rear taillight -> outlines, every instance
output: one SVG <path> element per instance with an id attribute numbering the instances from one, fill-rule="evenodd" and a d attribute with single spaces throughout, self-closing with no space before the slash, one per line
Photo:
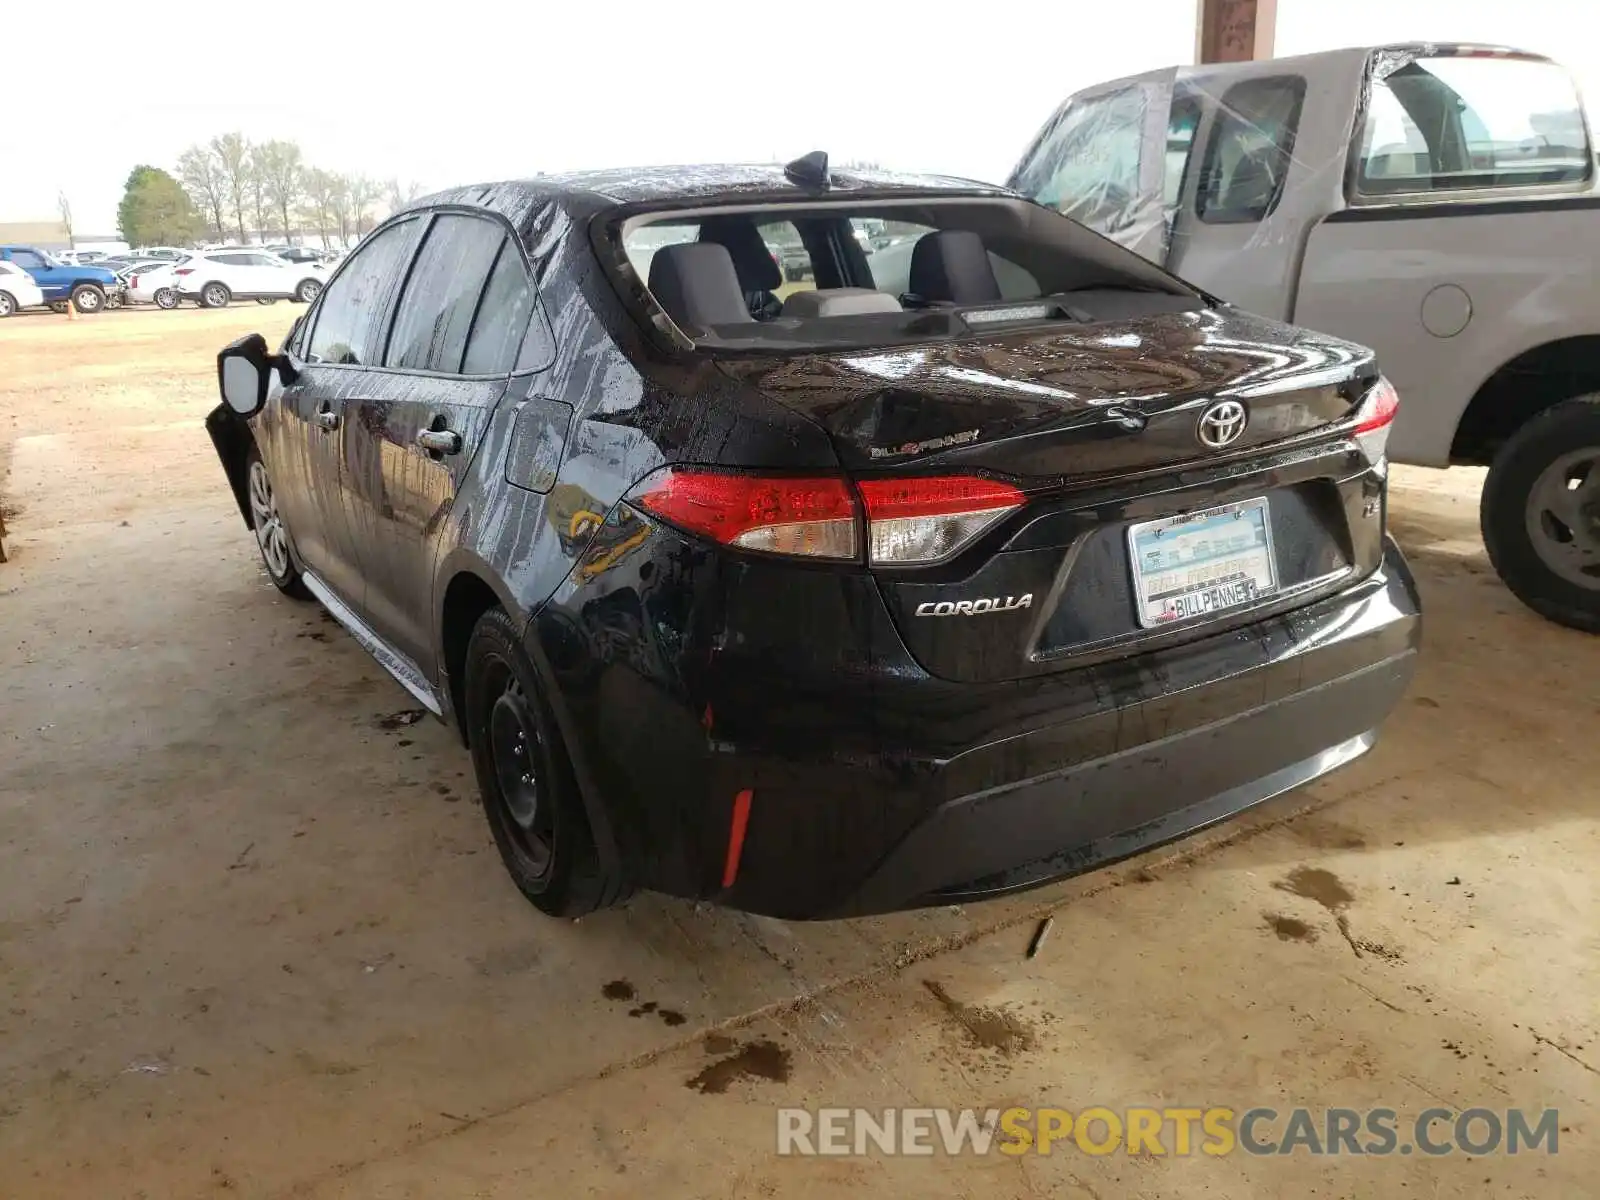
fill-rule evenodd
<path id="1" fill-rule="evenodd" d="M 1025 502 L 1023 493 L 1011 484 L 977 477 L 956 476 L 866 480 L 859 484 L 868 522 L 868 558 L 873 564 L 906 565 L 939 561 L 957 552 Z"/>
<path id="2" fill-rule="evenodd" d="M 776 554 L 826 559 L 860 559 L 860 509 L 865 508 L 867 562 L 882 565 L 916 565 L 940 561 L 952 556 L 1026 501 L 1022 491 L 1010 484 L 973 476 L 940 476 L 872 479 L 859 482 L 854 492 L 844 479 L 830 476 L 794 478 L 670 468 L 643 481 L 628 497 L 639 508 L 682 528 L 730 546 Z"/>
<path id="3" fill-rule="evenodd" d="M 859 557 L 856 502 L 845 480 L 834 477 L 780 477 L 728 474 L 674 468 L 646 480 L 629 498 L 642 509 L 675 525 L 730 546 L 776 554 L 826 559 L 851 559 Z"/>
<path id="4" fill-rule="evenodd" d="M 175 275 L 181 277 L 194 273 L 192 268 L 177 268 L 174 272 Z"/>
<path id="5" fill-rule="evenodd" d="M 1398 392 L 1386 378 L 1380 377 L 1378 381 L 1365 395 L 1356 411 L 1355 437 L 1369 461 L 1376 463 L 1384 457 L 1388 436 L 1399 407 Z"/>

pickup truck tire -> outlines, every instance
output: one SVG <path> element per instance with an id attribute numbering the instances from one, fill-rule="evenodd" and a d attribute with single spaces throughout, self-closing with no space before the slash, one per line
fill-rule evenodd
<path id="1" fill-rule="evenodd" d="M 576 918 L 618 901 L 627 890 L 602 867 L 570 760 L 536 672 L 523 649 L 520 627 L 498 607 L 485 611 L 471 632 L 465 654 L 463 722 L 485 813 L 501 857 L 516 886 L 535 907 L 549 916 Z"/>
<path id="2" fill-rule="evenodd" d="M 204 285 L 199 296 L 199 302 L 202 307 L 213 308 L 226 307 L 230 302 L 232 298 L 231 292 L 227 286 L 219 282 L 214 281 Z"/>
<path id="3" fill-rule="evenodd" d="M 304 583 L 290 550 L 290 535 L 276 502 L 276 497 L 270 476 L 257 448 L 252 443 L 246 461 L 246 487 L 251 516 L 251 524 L 267 574 L 278 590 L 295 599 L 309 600 L 313 597 Z"/>
<path id="4" fill-rule="evenodd" d="M 95 284 L 80 284 L 71 289 L 70 298 L 73 307 L 80 313 L 93 313 L 101 311 L 107 306 L 107 294 Z"/>
<path id="5" fill-rule="evenodd" d="M 1490 560 L 1510 590 L 1525 604 L 1551 621 L 1582 631 L 1600 633 L 1600 393 L 1564 401 L 1528 421 L 1501 448 L 1493 460 L 1481 497 L 1480 524 Z"/>
<path id="6" fill-rule="evenodd" d="M 12 316 L 18 310 L 18 305 L 14 297 L 8 292 L 0 291 L 0 319 Z"/>

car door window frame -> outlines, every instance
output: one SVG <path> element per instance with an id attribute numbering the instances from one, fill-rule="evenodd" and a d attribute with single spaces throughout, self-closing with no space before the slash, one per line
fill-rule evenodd
<path id="1" fill-rule="evenodd" d="M 374 367 L 390 373 L 422 377 L 474 380 L 496 379 L 539 373 L 548 367 L 553 358 L 554 338 L 545 315 L 534 269 L 512 224 L 502 214 L 456 205 L 444 205 L 426 212 L 428 224 L 421 232 L 390 307 L 378 362 Z M 524 273 L 531 300 L 528 322 L 517 341 L 517 355 L 510 370 L 475 374 L 385 365 L 401 301 L 435 222 L 442 216 L 461 216 L 486 221 L 498 227 L 505 239 L 486 273 L 476 301 L 463 348 L 463 363 L 488 288 L 506 243 L 514 248 Z M 550 351 L 539 366 L 522 366 L 522 357 L 536 320 L 540 322 L 542 335 Z"/>
<path id="2" fill-rule="evenodd" d="M 314 331 L 322 316 L 321 310 L 334 284 L 351 265 L 359 261 L 363 249 L 369 246 L 380 233 L 429 217 L 430 213 L 412 210 L 383 223 L 370 232 L 363 241 L 363 245 L 346 257 L 324 285 L 299 330 L 292 350 L 297 358 L 306 361 L 306 354 L 315 335 Z M 386 349 L 393 323 L 395 307 L 392 302 L 396 293 L 392 284 L 381 302 L 386 308 L 380 343 Z M 382 369 L 375 363 L 343 363 L 318 361 L 312 365 L 320 369 L 363 370 Z M 399 275 L 403 278 L 408 276 L 422 241 L 420 235 L 412 246 Z"/>

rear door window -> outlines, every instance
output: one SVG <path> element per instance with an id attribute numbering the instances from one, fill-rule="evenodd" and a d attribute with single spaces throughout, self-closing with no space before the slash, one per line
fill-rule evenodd
<path id="1" fill-rule="evenodd" d="M 487 219 L 449 213 L 438 216 L 430 227 L 405 284 L 384 362 L 387 367 L 457 374 L 461 372 L 469 333 L 491 269 L 506 237 L 503 228 Z"/>
<path id="2" fill-rule="evenodd" d="M 527 328 L 532 305 L 532 285 L 514 242 L 508 236 L 502 243 L 468 339 L 462 370 L 467 375 L 508 374 L 517 363 L 519 345 Z"/>
<path id="3" fill-rule="evenodd" d="M 1378 65 L 1370 88 L 1356 176 L 1357 191 L 1369 196 L 1572 183 L 1587 181 L 1591 173 L 1590 141 L 1576 87 L 1565 69 L 1548 61 L 1482 56 L 1459 55 L 1431 57 L 1398 57 Z"/>
<path id="4" fill-rule="evenodd" d="M 1207 143 L 1195 211 L 1202 222 L 1219 224 L 1260 222 L 1274 209 L 1282 195 L 1293 156 L 1294 145 L 1305 89 L 1305 81 L 1297 76 L 1250 79 L 1233 86 L 1224 94 Z"/>
<path id="5" fill-rule="evenodd" d="M 322 293 L 306 355 L 307 361 L 353 365 L 375 365 L 380 349 L 387 300 L 393 283 L 409 259 L 418 221 L 412 218 L 393 225 L 369 237 Z"/>

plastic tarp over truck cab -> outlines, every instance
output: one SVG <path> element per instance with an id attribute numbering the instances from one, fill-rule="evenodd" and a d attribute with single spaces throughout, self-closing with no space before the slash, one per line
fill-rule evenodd
<path id="1" fill-rule="evenodd" d="M 1159 264 L 1166 261 L 1170 222 L 1165 147 L 1178 69 L 1169 68 L 1101 84 L 1069 96 L 1039 131 L 1007 181 L 1008 186 Z"/>

